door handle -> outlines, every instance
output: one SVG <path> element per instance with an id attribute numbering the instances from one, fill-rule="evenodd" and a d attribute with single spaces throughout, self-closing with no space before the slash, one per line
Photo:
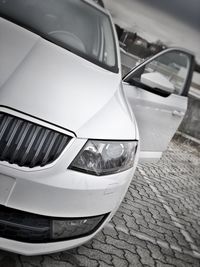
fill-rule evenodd
<path id="1" fill-rule="evenodd" d="M 172 113 L 173 116 L 182 117 L 184 116 L 184 112 L 176 110 L 175 109 Z"/>

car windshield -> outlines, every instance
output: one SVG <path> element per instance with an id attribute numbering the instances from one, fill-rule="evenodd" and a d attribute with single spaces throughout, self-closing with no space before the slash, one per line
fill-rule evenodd
<path id="1" fill-rule="evenodd" d="M 111 20 L 107 14 L 95 7 L 82 0 L 0 0 L 0 16 L 13 22 L 29 30 L 54 43 L 104 68 L 118 73 L 118 65 L 116 53 L 116 48 Z"/>

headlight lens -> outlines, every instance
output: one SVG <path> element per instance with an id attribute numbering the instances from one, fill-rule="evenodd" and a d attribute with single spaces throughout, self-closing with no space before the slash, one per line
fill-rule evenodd
<path id="1" fill-rule="evenodd" d="M 99 176 L 104 175 L 112 174 L 124 171 L 132 167 L 134 162 L 137 146 L 137 141 L 99 141 L 89 140 L 75 159 L 72 163 L 69 168 L 74 170 L 83 172 Z"/>

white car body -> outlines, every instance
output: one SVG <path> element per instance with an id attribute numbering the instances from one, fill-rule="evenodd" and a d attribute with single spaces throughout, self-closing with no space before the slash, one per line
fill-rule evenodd
<path id="1" fill-rule="evenodd" d="M 25 242 L 4 237 L 0 237 L 0 249 L 6 250 L 25 255 L 34 255 L 50 253 L 72 248 L 88 241 L 110 220 L 118 208 L 126 193 L 135 171 L 139 159 L 150 161 L 159 159 L 179 125 L 187 108 L 187 96 L 170 95 L 167 99 L 132 86 L 125 80 L 122 86 L 119 48 L 116 32 L 114 38 L 117 48 L 117 55 L 119 67 L 119 71 L 115 73 L 105 69 L 77 55 L 2 17 L 0 23 L 0 112 L 8 114 L 72 137 L 70 141 L 60 156 L 53 162 L 43 167 L 28 168 L 0 160 L 0 205 L 10 209 L 53 218 L 85 218 L 107 214 L 106 218 L 93 232 L 88 235 L 55 242 L 41 242 L 37 243 Z M 139 142 L 141 137 L 141 153 L 139 143 L 133 166 L 125 171 L 108 175 L 98 176 L 67 169 L 89 139 L 102 140 L 133 140 Z M 152 131 L 148 136 L 152 119 L 157 117 L 161 110 L 168 120 L 176 119 L 167 130 L 163 124 L 153 126 Z M 153 107 L 153 112 L 147 112 L 145 124 L 139 108 L 144 107 L 149 110 Z M 178 105 L 179 109 L 179 116 L 170 115 Z M 158 137 L 162 132 L 166 134 L 164 139 L 158 141 Z M 106 14 L 108 13 L 94 4 L 95 8 Z M 156 132 L 159 126 L 161 132 Z"/>

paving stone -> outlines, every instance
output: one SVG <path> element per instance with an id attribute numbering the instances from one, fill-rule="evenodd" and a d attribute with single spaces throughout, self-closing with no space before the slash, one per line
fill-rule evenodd
<path id="1" fill-rule="evenodd" d="M 118 240 L 115 239 L 109 236 L 108 236 L 106 240 L 108 244 L 112 245 L 117 248 L 120 249 L 124 250 L 125 251 L 129 251 L 133 253 L 136 253 L 136 248 L 134 244 L 127 243 L 126 241 Z"/>
<path id="2" fill-rule="evenodd" d="M 138 246 L 137 249 L 137 251 L 141 259 L 142 264 L 146 264 L 146 265 L 154 267 L 155 266 L 155 262 L 151 256 L 149 250 L 143 248 Z"/>
<path id="3" fill-rule="evenodd" d="M 180 229 L 175 226 L 176 225 L 171 225 L 171 223 L 166 223 L 165 221 L 165 223 L 158 221 L 157 220 L 157 224 L 165 229 L 170 230 L 173 232 L 177 232 L 179 234 L 180 233 Z"/>
<path id="4" fill-rule="evenodd" d="M 56 261 L 49 257 L 46 257 L 43 262 L 42 265 L 42 267 L 56 267 L 54 266 L 59 267 L 73 267 L 73 266 L 72 264 L 67 262 L 63 262 L 60 260 Z"/>
<path id="5" fill-rule="evenodd" d="M 114 238 L 118 238 L 118 233 L 116 229 L 109 223 L 110 224 L 108 224 L 104 227 L 102 231 L 104 234 L 105 238 L 104 242 L 106 242 L 106 236 L 110 236 Z"/>
<path id="6" fill-rule="evenodd" d="M 156 260 L 161 260 L 159 261 L 165 262 L 165 257 L 162 253 L 160 248 L 158 247 L 160 246 L 157 246 L 151 243 L 148 243 L 147 248 L 148 246 L 148 248 L 151 253 L 152 258 Z"/>
<path id="7" fill-rule="evenodd" d="M 129 216 L 125 214 L 124 215 L 123 217 L 126 223 L 127 228 L 137 230 L 139 230 L 139 224 L 137 219 L 132 216 Z"/>
<path id="8" fill-rule="evenodd" d="M 123 258 L 124 254 L 123 250 L 119 249 L 116 247 L 107 243 L 104 243 L 106 244 L 100 242 L 96 240 L 94 240 L 93 244 L 93 248 L 97 250 L 98 251 L 102 252 L 106 254 L 119 257 Z"/>
<path id="9" fill-rule="evenodd" d="M 165 240 L 171 245 L 176 246 L 174 247 L 179 247 L 179 245 L 177 241 L 177 239 L 174 239 L 176 238 L 170 236 L 166 234 L 163 236 L 165 236 Z"/>
<path id="10" fill-rule="evenodd" d="M 108 228 L 102 230 L 105 230 L 100 232 L 96 235 L 96 239 L 103 243 L 107 241 L 106 240 L 105 231 L 107 234 L 107 230 L 106 229 Z M 114 232 L 115 234 L 114 230 L 115 231 L 113 227 L 108 231 L 108 232 L 113 235 L 115 235 Z M 91 248 L 92 246 L 92 240 L 90 242 L 91 244 Z M 88 242 L 87 245 L 88 247 Z"/>
<path id="11" fill-rule="evenodd" d="M 161 253 L 165 256 L 169 256 L 174 257 L 175 253 L 171 248 L 172 247 L 165 248 L 160 246 Z"/>
<path id="12" fill-rule="evenodd" d="M 145 240 L 144 242 L 144 239 L 146 240 L 147 239 L 145 238 L 144 238 L 142 239 L 141 240 L 141 236 L 143 237 L 142 233 L 133 231 L 132 229 L 131 232 L 130 230 L 131 235 L 126 235 L 122 232 L 119 233 L 119 238 L 125 240 L 129 243 L 133 243 L 134 245 L 144 247 L 142 248 L 147 248 L 147 245 Z M 139 236 L 140 236 L 140 238 L 136 237 Z"/>
<path id="13" fill-rule="evenodd" d="M 86 256 L 82 255 L 76 255 L 76 257 L 79 262 L 79 266 L 82 267 L 87 267 L 85 266 L 90 267 L 98 267 L 98 262 L 97 260 L 93 260 Z M 43 267 L 42 265 L 41 267 Z M 76 267 L 78 267 L 77 265 Z"/>
<path id="14" fill-rule="evenodd" d="M 151 225 L 149 224 L 154 225 L 156 224 L 156 220 L 155 220 L 150 212 L 144 211 L 142 210 L 141 212 L 143 216 L 143 217 L 148 224 L 149 227 Z"/>
<path id="15" fill-rule="evenodd" d="M 142 267 L 143 266 L 140 259 L 139 255 L 131 253 L 130 251 L 125 251 L 125 257 L 129 264 L 129 266 L 140 267 Z"/>
<path id="16" fill-rule="evenodd" d="M 113 262 L 113 266 L 118 267 L 128 267 L 129 265 L 129 263 L 127 261 L 117 257 L 118 256 L 111 256 L 113 257 L 112 264 Z"/>
<path id="17" fill-rule="evenodd" d="M 153 223 L 149 222 L 148 224 L 149 228 L 158 232 L 165 235 L 166 234 L 169 236 L 173 237 L 174 236 L 172 231 L 170 230 L 164 229 L 166 228 L 160 227 L 157 223 Z"/>
<path id="18" fill-rule="evenodd" d="M 141 213 L 141 209 L 140 209 L 136 207 L 135 206 L 132 198 L 132 202 L 128 199 L 125 198 L 122 204 L 120 204 L 126 208 L 126 209 L 130 209 L 132 213 L 132 214 L 136 215 L 134 214 L 138 215 L 142 215 Z"/>
<path id="19" fill-rule="evenodd" d="M 105 253 L 101 251 L 94 248 L 93 249 L 89 249 L 85 248 L 82 246 L 78 249 L 78 253 L 81 255 L 84 255 L 90 258 L 90 259 L 97 260 L 97 261 L 101 260 L 108 264 L 110 264 L 112 259 L 111 256 L 110 254 L 109 256 L 109 251 L 106 252 L 108 253 Z"/>
<path id="20" fill-rule="evenodd" d="M 110 264 L 112 265 L 109 265 L 102 261 L 98 261 L 98 265 L 99 263 L 98 267 L 109 267 L 114 265 Z"/>
<path id="21" fill-rule="evenodd" d="M 182 253 L 176 251 L 175 253 L 175 257 L 178 259 L 180 259 L 185 262 L 188 263 L 192 264 L 199 267 L 200 265 L 200 259 L 196 259 L 193 257 L 189 255 L 186 255 Z"/>
<path id="22" fill-rule="evenodd" d="M 175 266 L 170 264 L 166 264 L 162 262 L 158 261 L 156 261 L 156 267 L 175 267 Z"/>
<path id="23" fill-rule="evenodd" d="M 168 256 L 167 258 L 166 256 L 166 262 L 173 265 L 177 267 L 187 267 L 194 266 L 194 265 L 192 262 L 191 264 L 182 260 L 176 259 L 177 258 L 172 258 Z"/>
<path id="24" fill-rule="evenodd" d="M 62 261 L 67 263 L 67 262 L 72 264 L 74 266 L 79 266 L 81 264 L 76 255 L 76 254 L 73 253 L 73 251 L 65 251 L 67 252 L 63 252 L 59 254 L 57 252 L 56 256 L 57 254 L 56 260 L 60 260 L 59 259 Z M 52 254 L 51 257 L 55 258 L 54 254 L 53 256 Z"/>
<path id="25" fill-rule="evenodd" d="M 150 235 L 152 237 L 157 238 L 162 240 L 166 240 L 164 236 L 164 235 L 159 232 L 152 230 L 152 229 L 141 226 L 140 227 L 140 231 L 143 233 Z"/>

